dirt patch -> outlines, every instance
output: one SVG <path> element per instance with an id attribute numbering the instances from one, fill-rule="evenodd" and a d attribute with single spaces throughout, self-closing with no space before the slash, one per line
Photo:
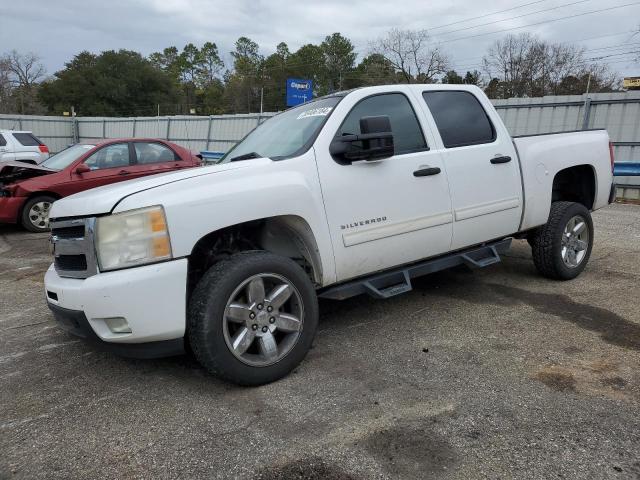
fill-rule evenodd
<path id="1" fill-rule="evenodd" d="M 257 473 L 253 478 L 256 480 L 291 480 L 295 479 L 314 480 L 357 480 L 358 478 L 327 462 L 323 459 L 315 457 L 298 460 L 283 465 L 271 466 Z"/>
<path id="2" fill-rule="evenodd" d="M 628 382 L 624 379 L 623 378 L 618 376 L 613 377 L 601 379 L 601 383 L 606 386 L 609 386 L 614 389 L 618 389 L 618 390 L 622 389 L 626 386 Z"/>
<path id="3" fill-rule="evenodd" d="M 559 391 L 576 391 L 576 381 L 573 375 L 570 373 L 559 371 L 542 370 L 536 374 L 536 378 L 543 383 L 554 390 Z"/>
<path id="4" fill-rule="evenodd" d="M 575 392 L 592 395 L 604 396 L 618 400 L 633 401 L 634 395 L 631 390 L 627 391 L 629 381 L 621 376 L 617 363 L 604 359 L 599 359 L 592 361 L 580 361 L 568 366 L 552 365 L 543 368 L 534 373 L 533 377 L 556 391 Z"/>
<path id="5" fill-rule="evenodd" d="M 457 456 L 453 448 L 448 442 L 432 429 L 425 420 L 414 423 L 401 424 L 375 432 L 364 441 L 364 446 L 389 474 L 398 478 L 430 478 L 434 475 L 450 470 L 457 462 Z"/>

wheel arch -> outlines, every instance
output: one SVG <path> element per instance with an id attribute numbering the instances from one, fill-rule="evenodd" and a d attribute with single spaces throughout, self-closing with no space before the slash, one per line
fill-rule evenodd
<path id="1" fill-rule="evenodd" d="M 588 210 L 592 210 L 595 202 L 597 181 L 596 183 L 596 172 L 593 166 L 589 164 L 581 164 L 568 167 L 558 171 L 554 177 L 552 185 L 552 202 L 561 201 L 568 201 L 580 203 L 585 206 Z"/>
<path id="2" fill-rule="evenodd" d="M 24 210 L 29 201 L 36 197 L 43 196 L 48 196 L 58 200 L 62 198 L 62 196 L 54 192 L 48 191 L 34 191 L 36 192 L 31 192 L 26 196 L 24 197 L 24 201 L 20 207 L 17 216 L 17 220 L 16 218 L 17 223 L 21 223 Z"/>
<path id="3" fill-rule="evenodd" d="M 234 253 L 250 250 L 263 250 L 290 258 L 299 263 L 307 273 L 314 284 L 321 285 L 323 277 L 322 260 L 315 236 L 308 222 L 302 217 L 295 215 L 281 215 L 238 223 L 210 232 L 199 239 L 194 245 L 189 256 L 188 293 L 192 292 L 200 278 L 214 263 Z"/>

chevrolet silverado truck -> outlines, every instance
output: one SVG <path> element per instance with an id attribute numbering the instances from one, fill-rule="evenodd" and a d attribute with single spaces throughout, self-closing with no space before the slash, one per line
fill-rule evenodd
<path id="1" fill-rule="evenodd" d="M 591 212 L 613 201 L 613 157 L 607 131 L 597 130 L 511 137 L 488 98 L 477 87 L 456 85 L 394 85 L 363 88 L 329 95 L 278 114 L 253 130 L 216 165 L 133 180 L 76 194 L 53 203 L 50 218 L 54 262 L 45 275 L 45 297 L 56 319 L 71 332 L 128 356 L 149 357 L 172 355 L 189 350 L 208 371 L 237 384 L 256 385 L 280 379 L 300 363 L 311 346 L 318 322 L 318 297 L 338 300 L 365 293 L 377 298 L 387 298 L 411 290 L 411 278 L 458 265 L 484 267 L 498 262 L 514 238 L 528 239 L 537 271 L 550 279 L 569 280 L 583 272 L 595 241 Z"/>

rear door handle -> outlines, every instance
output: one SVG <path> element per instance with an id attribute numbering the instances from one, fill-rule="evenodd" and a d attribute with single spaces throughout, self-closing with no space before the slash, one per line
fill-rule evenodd
<path id="1" fill-rule="evenodd" d="M 413 172 L 414 177 L 419 177 L 430 176 L 438 174 L 442 171 L 439 167 L 423 167 Z"/>
<path id="2" fill-rule="evenodd" d="M 118 172 L 118 175 L 129 175 L 130 173 L 130 172 L 126 170 L 122 170 Z"/>
<path id="3" fill-rule="evenodd" d="M 509 156 L 497 156 L 499 157 L 495 157 L 490 160 L 491 164 L 498 164 L 507 163 L 511 161 L 511 157 Z"/>

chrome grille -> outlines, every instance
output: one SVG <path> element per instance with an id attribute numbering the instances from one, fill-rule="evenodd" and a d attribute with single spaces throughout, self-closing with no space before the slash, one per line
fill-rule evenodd
<path id="1" fill-rule="evenodd" d="M 98 270 L 93 240 L 95 220 L 94 218 L 82 218 L 78 219 L 61 220 L 50 219 L 51 235 L 50 239 L 52 252 L 54 256 L 54 266 L 59 275 L 64 277 L 84 279 L 96 274 Z"/>

